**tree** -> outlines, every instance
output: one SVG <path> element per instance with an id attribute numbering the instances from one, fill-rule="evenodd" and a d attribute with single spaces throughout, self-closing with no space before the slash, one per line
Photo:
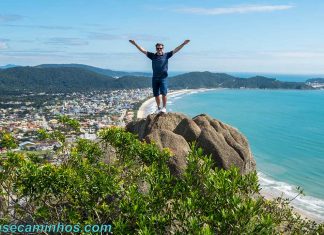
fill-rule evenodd
<path id="1" fill-rule="evenodd" d="M 63 124 L 65 128 L 70 129 L 77 132 L 80 132 L 80 128 L 81 126 L 78 120 L 70 118 L 69 117 L 65 115 L 61 115 L 59 118 L 59 122 Z"/>
<path id="2" fill-rule="evenodd" d="M 18 147 L 17 142 L 13 136 L 13 135 L 8 132 L 3 131 L 5 132 L 0 132 L 0 146 L 7 149 L 13 149 Z"/>

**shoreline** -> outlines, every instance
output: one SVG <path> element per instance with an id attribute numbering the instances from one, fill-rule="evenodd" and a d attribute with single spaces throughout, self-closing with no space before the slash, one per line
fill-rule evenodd
<path id="1" fill-rule="evenodd" d="M 151 108 L 154 104 L 155 107 L 155 99 L 156 98 L 152 97 L 143 102 L 139 108 L 137 112 L 137 118 L 145 118 L 150 112 Z M 168 94 L 169 98 L 171 96 L 182 94 L 188 93 L 187 92 L 191 90 L 187 89 L 182 89 L 180 90 L 176 90 L 169 93 Z"/>
<path id="2" fill-rule="evenodd" d="M 155 99 L 156 98 L 152 97 L 143 102 L 137 111 L 137 119 L 139 119 L 144 118 L 154 110 L 153 105 L 155 108 Z M 174 90 L 167 94 L 169 98 L 180 95 L 185 94 L 200 92 L 216 90 L 222 90 L 227 88 L 210 88 L 212 89 L 204 88 L 200 88 L 198 89 L 186 89 Z"/>
<path id="3" fill-rule="evenodd" d="M 299 208 L 294 205 L 293 206 L 293 202 L 290 202 L 289 204 L 292 208 L 295 213 L 301 216 L 301 218 L 308 220 L 314 221 L 319 224 L 324 223 L 324 219 L 319 217 L 315 215 L 310 212 L 303 209 Z M 264 189 L 263 187 L 260 191 L 260 195 L 265 199 L 268 200 L 272 200 L 277 198 L 279 197 L 286 198 L 288 197 L 281 194 L 278 192 L 276 193 L 271 191 L 271 189 Z M 298 197 L 300 197 L 299 195 Z"/>
<path id="4" fill-rule="evenodd" d="M 141 119 L 146 117 L 150 113 L 154 112 L 155 106 L 155 101 L 154 97 L 151 97 L 143 102 L 139 108 L 137 114 L 137 119 Z M 316 222 L 317 223 L 322 223 L 324 222 L 323 218 L 312 213 L 308 211 L 298 207 L 292 203 L 290 203 L 290 206 L 292 206 L 294 212 L 295 212 L 300 215 L 303 219 L 308 219 Z M 226 89 L 224 88 L 216 88 L 210 89 L 202 88 L 200 89 L 187 89 L 175 90 L 169 93 L 168 92 L 168 97 L 174 97 L 180 95 L 193 93 L 200 92 L 215 90 Z M 287 198 L 287 195 L 284 195 L 282 191 L 274 192 L 270 190 L 272 189 L 267 187 L 260 190 L 260 195 L 264 197 L 267 200 L 271 200 L 281 196 L 284 198 Z"/>

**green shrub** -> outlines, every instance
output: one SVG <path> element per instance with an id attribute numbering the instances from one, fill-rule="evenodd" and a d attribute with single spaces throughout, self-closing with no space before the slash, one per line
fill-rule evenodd
<path id="1" fill-rule="evenodd" d="M 11 149 L 17 148 L 18 146 L 16 139 L 15 139 L 11 133 L 5 131 L 1 131 L 0 134 L 0 148 Z"/>
<path id="2" fill-rule="evenodd" d="M 106 153 L 100 144 L 86 140 L 80 140 L 70 149 L 68 158 L 61 164 L 57 165 L 39 162 L 18 153 L 8 153 L 7 159 L 1 161 L 0 170 L 1 223 L 8 223 L 25 222 L 39 224 L 55 224 L 59 222 L 69 224 L 112 224 L 112 230 L 114 234 L 278 234 L 282 233 L 295 234 L 324 234 L 323 226 L 302 219 L 292 211 L 287 200 L 279 199 L 271 201 L 263 199 L 259 194 L 259 187 L 256 172 L 244 176 L 240 175 L 238 170 L 234 168 L 227 170 L 213 169 L 211 157 L 202 155 L 202 151 L 193 144 L 188 159 L 188 168 L 181 177 L 172 176 L 167 165 L 171 153 L 167 150 L 160 151 L 155 145 L 141 142 L 132 134 L 118 128 L 112 128 L 101 131 L 100 136 L 103 143 L 113 147 L 116 151 L 116 160 L 108 164 L 103 163 L 102 159 Z"/>

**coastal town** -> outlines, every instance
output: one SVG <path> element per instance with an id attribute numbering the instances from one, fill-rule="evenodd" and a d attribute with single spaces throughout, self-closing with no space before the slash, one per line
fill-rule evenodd
<path id="1" fill-rule="evenodd" d="M 73 142 L 79 138 L 96 140 L 96 134 L 99 129 L 114 126 L 124 126 L 136 117 L 137 107 L 145 100 L 152 95 L 150 89 L 134 89 L 131 90 L 93 91 L 86 93 L 56 94 L 50 94 L 40 93 L 36 94 L 32 93 L 22 95 L 14 100 L 0 100 L 0 133 L 8 133 L 14 138 L 17 143 L 16 148 L 12 151 L 26 151 L 45 152 L 52 151 L 60 147 L 60 142 L 52 140 L 38 140 L 37 133 L 40 130 L 44 130 L 50 133 L 60 126 L 60 117 L 65 116 L 78 121 L 80 125 L 80 131 L 77 133 L 65 133 L 68 142 Z M 4 154 L 8 150 L 0 145 L 0 153 Z"/>

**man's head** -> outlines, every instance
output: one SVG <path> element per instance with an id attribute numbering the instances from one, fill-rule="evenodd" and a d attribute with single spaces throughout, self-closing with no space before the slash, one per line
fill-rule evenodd
<path id="1" fill-rule="evenodd" d="M 157 54 L 162 55 L 163 53 L 164 45 L 161 43 L 157 43 L 156 46 L 156 50 Z"/>

